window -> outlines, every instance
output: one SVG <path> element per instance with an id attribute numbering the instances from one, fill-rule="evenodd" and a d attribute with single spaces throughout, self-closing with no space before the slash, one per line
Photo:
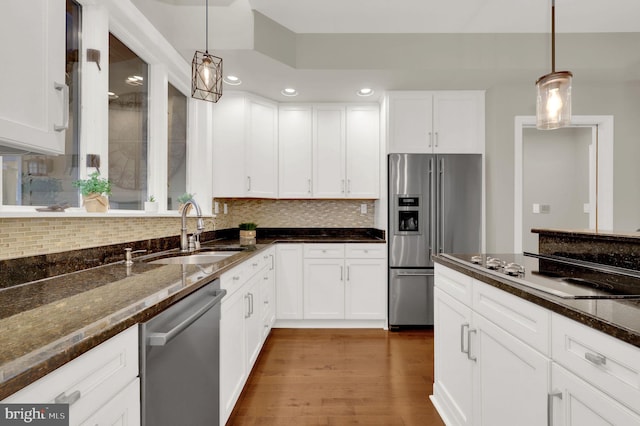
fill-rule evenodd
<path id="1" fill-rule="evenodd" d="M 110 33 L 109 38 L 109 163 L 109 178 L 112 182 L 112 193 L 109 199 L 111 207 L 115 209 L 136 210 L 142 209 L 147 198 L 148 132 L 148 65 L 117 38 Z"/>
<path id="2" fill-rule="evenodd" d="M 38 155 L 2 156 L 2 204 L 20 206 L 44 206 L 56 204 L 60 205 L 79 206 L 78 190 L 72 184 L 78 177 L 79 135 L 79 106 L 80 102 L 79 65 L 81 10 L 80 5 L 73 1 L 66 0 L 66 41 L 65 82 L 69 87 L 69 126 L 65 133 L 65 154 L 57 156 Z"/>
<path id="3" fill-rule="evenodd" d="M 167 201 L 167 208 L 170 210 L 178 210 L 178 205 L 177 198 L 181 195 L 186 192 L 186 150 L 187 128 L 187 97 L 170 84 L 168 86 L 168 140 Z"/>

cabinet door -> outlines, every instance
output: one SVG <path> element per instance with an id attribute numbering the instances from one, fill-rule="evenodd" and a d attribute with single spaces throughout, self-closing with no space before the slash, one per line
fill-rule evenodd
<path id="1" fill-rule="evenodd" d="M 500 328 L 480 315 L 474 315 L 471 334 L 471 358 L 475 358 L 474 371 L 476 386 L 474 393 L 474 423 L 479 425 L 494 426 L 530 425 L 532 426 L 545 424 L 547 417 L 547 395 L 550 360 L 520 340 Z"/>
<path id="2" fill-rule="evenodd" d="M 269 197 L 273 198 L 277 196 L 277 105 L 264 101 L 248 98 L 248 111 L 247 136 L 245 149 L 246 159 L 246 195 L 253 197 Z"/>
<path id="3" fill-rule="evenodd" d="M 246 110 L 244 97 L 231 94 L 225 94 L 218 103 L 213 106 L 213 184 L 213 197 L 244 197 L 246 184 L 245 161 L 245 128 Z"/>
<path id="4" fill-rule="evenodd" d="M 350 198 L 378 198 L 380 183 L 379 173 L 380 167 L 380 142 L 379 108 L 375 106 L 354 106 L 347 107 L 346 126 L 346 196 Z"/>
<path id="5" fill-rule="evenodd" d="M 473 382 L 472 377 L 474 364 L 469 353 L 469 332 L 471 324 L 471 309 L 436 287 L 434 291 L 434 403 L 446 424 L 467 425 L 472 424 L 473 396 Z"/>
<path id="6" fill-rule="evenodd" d="M 21 149 L 26 149 L 41 153 L 62 154 L 65 147 L 65 130 L 68 125 L 69 89 L 65 84 L 65 2 L 61 0 L 38 0 L 30 1 L 27 7 L 23 0 L 4 0 L 0 8 L 0 53 L 3 62 L 0 86 L 0 139 L 3 143 Z"/>
<path id="7" fill-rule="evenodd" d="M 432 95 L 427 92 L 393 92 L 389 95 L 388 102 L 388 153 L 432 153 L 432 148 L 433 128 L 432 122 L 433 110 Z"/>
<path id="8" fill-rule="evenodd" d="M 81 424 L 83 426 L 107 426 L 118 425 L 135 426 L 140 425 L 141 419 L 140 394 L 140 379 L 137 378 L 124 389 Z M 76 424 L 73 419 L 70 419 L 70 425 Z"/>
<path id="9" fill-rule="evenodd" d="M 345 260 L 346 272 L 345 297 L 345 319 L 384 319 L 386 312 L 386 300 L 385 295 L 387 267 L 383 259 L 349 259 Z"/>
<path id="10" fill-rule="evenodd" d="M 484 93 L 480 91 L 453 91 L 451 92 L 435 92 L 433 99 L 433 147 L 435 153 L 484 153 Z"/>
<path id="11" fill-rule="evenodd" d="M 640 414 L 632 411 L 617 402 L 560 366 L 554 363 L 552 367 L 551 379 L 552 385 L 549 403 L 552 418 L 549 424 L 555 426 L 604 426 L 615 425 L 636 426 L 640 425 Z"/>
<path id="12" fill-rule="evenodd" d="M 276 319 L 303 319 L 303 244 L 277 244 L 276 249 Z"/>
<path id="13" fill-rule="evenodd" d="M 304 259 L 304 319 L 344 319 L 345 315 L 344 286 L 345 271 L 343 259 Z"/>
<path id="14" fill-rule="evenodd" d="M 314 110 L 313 166 L 313 193 L 315 198 L 345 198 L 346 183 L 345 178 L 345 108 L 341 106 L 316 106 Z"/>
<path id="15" fill-rule="evenodd" d="M 312 106 L 280 106 L 278 119 L 279 123 L 279 198 L 308 198 L 312 196 L 312 110 Z"/>
<path id="16" fill-rule="evenodd" d="M 245 335 L 245 315 L 248 311 L 248 303 L 245 297 L 245 292 L 241 290 L 223 299 L 221 308 L 220 335 L 220 408 L 221 424 L 225 424 L 241 392 L 248 375 L 247 364 L 247 353 Z"/>
<path id="17" fill-rule="evenodd" d="M 261 287 L 263 277 L 261 273 L 252 278 L 246 286 L 246 291 L 244 295 L 245 301 L 245 328 L 247 347 L 247 371 L 250 372 L 259 354 L 263 340 L 263 333 Z"/>

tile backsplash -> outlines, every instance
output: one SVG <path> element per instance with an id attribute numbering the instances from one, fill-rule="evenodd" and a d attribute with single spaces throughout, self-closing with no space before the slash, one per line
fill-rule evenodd
<path id="1" fill-rule="evenodd" d="M 0 260 L 80 249 L 176 235 L 180 233 L 180 217 L 144 217 L 139 217 L 48 217 L 0 218 Z M 367 228 L 374 227 L 374 200 L 284 200 L 250 199 L 216 199 L 220 207 L 220 214 L 214 219 L 209 218 L 205 220 L 206 231 L 236 228 L 241 222 L 254 222 L 263 227 L 360 227 Z M 195 230 L 195 218 L 189 218 L 189 231 Z M 362 215 L 361 210 L 362 203 L 366 205 L 367 212 Z M 227 204 L 228 214 L 223 213 L 223 203 Z"/>
<path id="2" fill-rule="evenodd" d="M 180 233 L 181 221 L 180 217 L 102 217 L 71 217 L 67 218 L 59 217 L 35 218 L 0 218 L 0 260 L 26 256 L 31 256 L 107 245 L 176 235 Z M 210 218 L 204 221 L 206 230 L 213 230 L 213 223 Z M 189 218 L 189 231 L 195 230 L 195 218 Z"/>
<path id="3" fill-rule="evenodd" d="M 365 227 L 374 228 L 375 208 L 374 200 L 338 200 L 334 199 L 322 200 L 315 199 L 311 200 L 240 199 L 228 198 L 214 199 L 214 202 L 218 202 L 219 212 L 214 220 L 216 229 L 236 228 L 239 223 L 248 222 L 257 223 L 259 227 L 281 228 L 286 227 Z M 362 204 L 366 205 L 366 213 L 361 213 Z M 228 213 L 224 215 L 224 204 L 227 204 Z"/>

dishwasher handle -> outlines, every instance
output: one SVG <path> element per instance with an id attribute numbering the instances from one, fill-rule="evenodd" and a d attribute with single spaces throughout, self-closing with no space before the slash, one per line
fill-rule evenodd
<path id="1" fill-rule="evenodd" d="M 224 288 L 219 290 L 215 290 L 213 299 L 204 306 L 166 333 L 150 333 L 148 336 L 148 346 L 164 346 L 217 304 L 220 303 L 221 299 L 226 295 L 227 291 Z"/>

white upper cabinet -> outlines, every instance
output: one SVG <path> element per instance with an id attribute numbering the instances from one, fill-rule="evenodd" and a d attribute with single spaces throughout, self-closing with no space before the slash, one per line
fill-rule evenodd
<path id="1" fill-rule="evenodd" d="M 345 124 L 346 114 L 345 107 L 340 105 L 334 106 L 328 105 L 315 107 L 313 124 L 314 128 L 313 149 L 314 166 L 313 173 L 313 193 L 315 198 L 344 198 L 346 185 L 345 178 Z"/>
<path id="2" fill-rule="evenodd" d="M 438 91 L 434 92 L 416 91 L 394 91 L 388 93 L 388 152 L 393 153 L 484 153 L 485 134 L 484 91 Z"/>
<path id="3" fill-rule="evenodd" d="M 380 112 L 378 105 L 374 104 L 364 105 L 320 104 L 314 105 L 281 106 L 279 110 L 279 198 L 349 198 L 364 199 L 379 198 Z"/>
<path id="4" fill-rule="evenodd" d="M 311 106 L 281 106 L 279 110 L 279 198 L 308 198 L 312 196 L 312 130 L 313 110 Z"/>
<path id="5" fill-rule="evenodd" d="M 380 143 L 380 114 L 378 106 L 347 106 L 346 151 L 346 196 L 350 198 L 378 198 L 380 184 L 379 179 Z"/>
<path id="6" fill-rule="evenodd" d="M 213 191 L 215 197 L 254 197 L 275 198 L 277 194 L 277 146 L 278 142 L 277 131 L 277 104 L 245 93 L 228 93 L 223 96 L 213 109 Z"/>
<path id="7" fill-rule="evenodd" d="M 245 146 L 247 184 L 246 195 L 253 197 L 277 197 L 278 171 L 277 163 L 278 157 L 278 114 L 277 105 L 271 102 L 253 98 L 248 98 L 248 135 Z"/>
<path id="8" fill-rule="evenodd" d="M 33 0 L 26 6 L 24 0 L 4 0 L 0 5 L 0 37 L 3 41 L 0 45 L 0 56 L 3 62 L 0 88 L 0 144 L 40 153 L 53 154 L 64 153 L 65 130 L 68 126 L 69 87 L 65 85 L 65 2 L 61 0 Z"/>

